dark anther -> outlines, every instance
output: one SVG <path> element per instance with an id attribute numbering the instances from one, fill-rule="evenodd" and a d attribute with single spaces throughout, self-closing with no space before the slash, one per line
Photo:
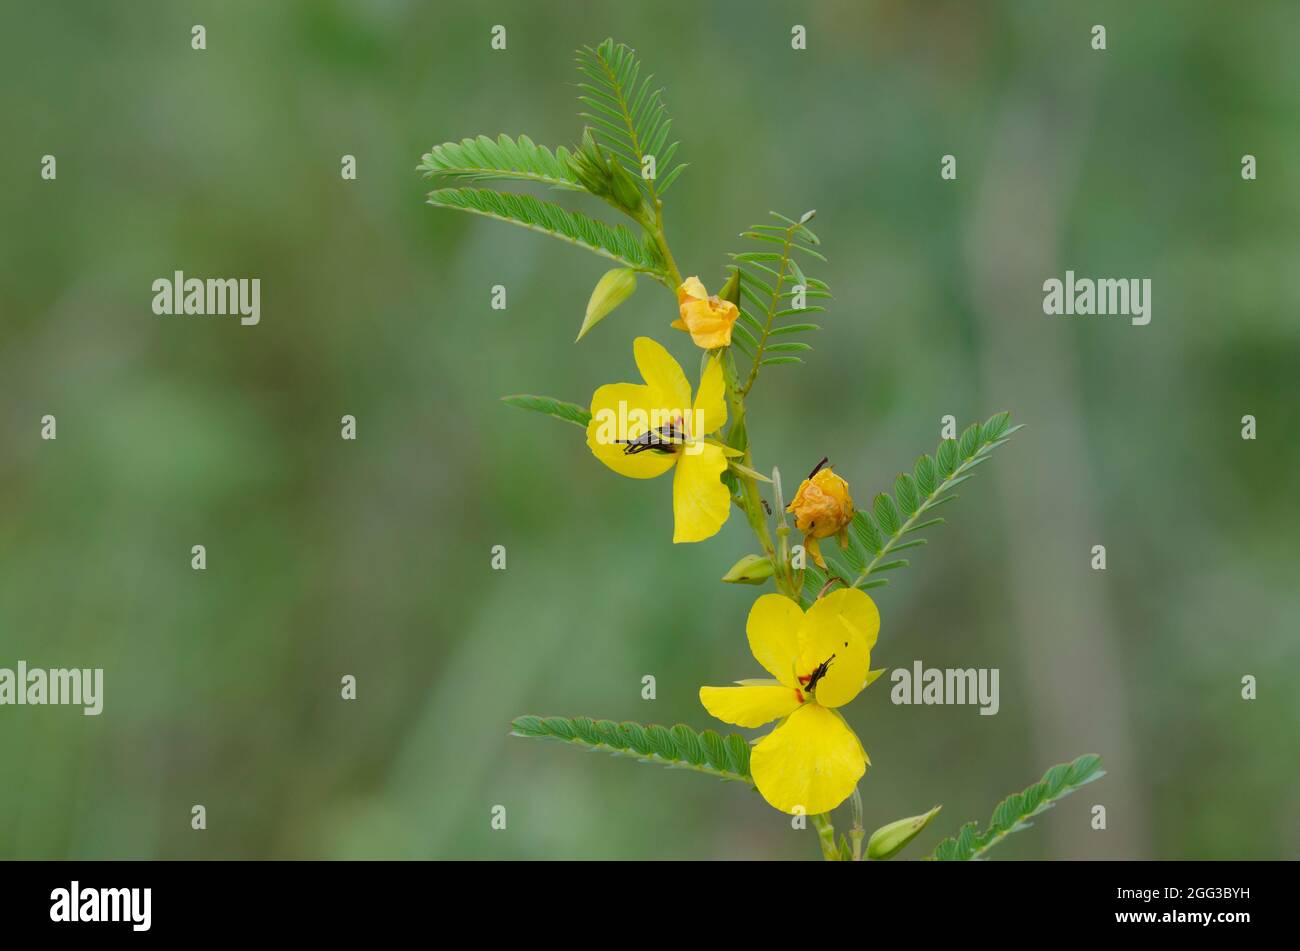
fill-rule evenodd
<path id="1" fill-rule="evenodd" d="M 828 457 L 824 457 L 814 468 L 809 474 L 808 479 L 812 479 L 820 470 L 828 464 Z"/>
<path id="2" fill-rule="evenodd" d="M 807 690 L 811 691 L 815 690 L 818 681 L 825 676 L 831 663 L 837 655 L 833 654 L 828 659 L 820 664 L 814 671 L 810 677 L 807 686 Z"/>

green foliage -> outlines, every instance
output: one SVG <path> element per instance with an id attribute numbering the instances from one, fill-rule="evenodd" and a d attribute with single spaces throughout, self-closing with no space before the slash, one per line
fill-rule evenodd
<path id="1" fill-rule="evenodd" d="M 436 146 L 423 156 L 419 168 L 427 177 L 447 182 L 471 183 L 506 180 L 538 183 L 565 190 L 587 192 L 629 215 L 641 226 L 636 233 L 531 196 L 480 188 L 441 187 L 428 194 L 429 203 L 508 221 L 568 241 L 673 286 L 655 232 L 661 227 L 654 182 L 643 179 L 641 161 L 653 154 L 662 193 L 684 166 L 671 166 L 677 143 L 665 144 L 670 125 L 659 91 L 651 91 L 650 78 L 640 79 L 640 67 L 629 47 L 607 40 L 598 47 L 579 51 L 579 69 L 588 81 L 580 84 L 582 100 L 591 112 L 581 114 L 591 123 L 576 150 L 545 148 L 522 135 L 515 139 L 503 134 L 494 140 L 482 135 Z"/>
<path id="2" fill-rule="evenodd" d="M 671 123 L 662 99 L 662 89 L 654 88 L 652 75 L 641 76 L 641 65 L 632 48 L 607 39 L 595 47 L 584 47 L 577 51 L 577 66 L 585 81 L 579 83 L 579 99 L 586 110 L 579 115 L 588 121 L 599 144 L 619 159 L 638 184 L 653 209 L 658 195 L 665 193 L 686 165 L 672 165 L 679 142 L 668 142 Z M 655 180 L 649 182 L 641 176 L 645 156 L 655 156 Z"/>
<path id="3" fill-rule="evenodd" d="M 503 133 L 495 141 L 485 135 L 435 146 L 423 156 L 418 169 L 428 178 L 438 177 L 469 182 L 496 180 L 529 181 L 569 190 L 584 189 L 571 167 L 571 153 L 560 147 L 553 153 L 545 147 L 536 145 L 527 135 L 520 135 L 516 141 Z"/>
<path id="4" fill-rule="evenodd" d="M 430 205 L 461 210 L 513 223 L 578 245 L 633 269 L 651 274 L 656 279 L 667 282 L 662 259 L 654 243 L 638 235 L 621 225 L 613 226 L 529 195 L 503 193 L 485 189 L 467 188 L 443 188 L 431 192 L 427 198 Z"/>
<path id="5" fill-rule="evenodd" d="M 930 511 L 957 498 L 951 491 L 965 480 L 1021 427 L 1009 425 L 1011 414 L 1004 412 L 992 416 L 983 424 L 971 423 L 958 439 L 943 440 L 934 456 L 921 455 L 911 473 L 900 473 L 895 481 L 893 495 L 883 492 L 876 495 L 868 511 L 864 509 L 857 511 L 850 527 L 848 548 L 842 551 L 837 545 L 823 543 L 821 549 L 833 574 L 860 588 L 878 587 L 889 583 L 882 573 L 908 566 L 909 560 L 889 557 L 927 543 L 915 533 L 943 523 L 940 517 L 926 518 Z M 809 590 L 805 580 L 805 598 Z"/>
<path id="6" fill-rule="evenodd" d="M 816 599 L 827 580 L 827 574 L 820 569 L 809 557 L 803 575 L 803 585 L 801 595 L 805 607 L 810 606 Z M 830 546 L 823 547 L 823 556 Z"/>
<path id="7" fill-rule="evenodd" d="M 797 222 L 771 211 L 782 225 L 756 225 L 740 235 L 758 244 L 757 249 L 730 254 L 732 277 L 739 276 L 739 317 L 733 330 L 733 343 L 751 358 L 751 369 L 741 388 L 742 397 L 752 387 L 761 367 L 804 362 L 797 354 L 810 350 L 811 346 L 797 337 L 820 328 L 815 324 L 790 320 L 825 311 L 826 307 L 806 301 L 831 298 L 826 283 L 806 277 L 800 262 L 801 256 L 826 261 L 815 247 L 820 241 L 805 225 L 816 213 L 809 210 Z M 804 307 L 794 307 L 797 287 L 803 287 Z"/>
<path id="8" fill-rule="evenodd" d="M 635 757 L 641 761 L 697 771 L 723 779 L 753 784 L 749 769 L 750 746 L 743 737 L 735 734 L 722 736 L 711 730 L 698 732 L 680 723 L 671 727 L 585 718 L 542 717 L 527 715 L 512 720 L 512 735 L 559 740 L 588 749 Z"/>
<path id="9" fill-rule="evenodd" d="M 976 822 L 965 823 L 956 836 L 940 841 L 930 859 L 946 861 L 965 861 L 981 858 L 986 851 L 1009 834 L 1030 827 L 1029 819 L 1053 807 L 1056 802 L 1076 789 L 1105 775 L 1100 768 L 1100 757 L 1095 754 L 1084 754 L 1071 763 L 1057 765 L 1048 770 L 1040 781 L 1004 799 L 995 809 L 984 832 L 980 832 Z"/>
<path id="10" fill-rule="evenodd" d="M 585 428 L 591 420 L 591 414 L 581 406 L 547 397 L 522 394 L 502 397 L 503 401 L 510 405 L 549 415 Z"/>

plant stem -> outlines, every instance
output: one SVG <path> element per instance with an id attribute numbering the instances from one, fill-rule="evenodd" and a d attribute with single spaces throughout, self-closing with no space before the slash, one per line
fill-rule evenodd
<path id="1" fill-rule="evenodd" d="M 779 591 L 797 601 L 797 595 L 786 565 L 782 563 L 771 534 L 756 480 L 752 477 L 732 470 L 741 488 L 741 502 L 749 523 L 764 551 L 774 568 L 773 578 Z M 738 388 L 734 360 L 729 352 L 723 358 L 724 379 L 732 426 L 743 425 L 745 418 L 744 399 Z M 752 448 L 747 437 L 741 464 L 753 469 Z"/>
<path id="2" fill-rule="evenodd" d="M 779 547 L 774 543 L 755 477 L 732 471 L 742 491 L 731 498 L 742 508 L 756 537 L 774 568 L 773 579 L 779 591 L 799 603 L 799 588 L 796 584 L 788 553 L 789 527 L 784 516 L 784 504 L 779 471 L 773 470 L 774 497 L 778 510 L 778 527 Z M 760 358 L 756 359 L 744 386 L 738 384 L 734 358 L 728 350 L 718 355 L 723 367 L 726 397 L 729 405 L 730 427 L 744 426 L 746 415 L 744 397 L 755 380 Z M 681 277 L 667 241 L 663 226 L 662 201 L 656 198 L 653 237 L 664 259 L 675 288 L 681 283 Z M 835 840 L 835 831 L 828 814 L 812 815 L 824 859 L 837 862 L 842 858 Z M 860 811 L 861 803 L 855 788 L 854 796 L 857 809 L 857 820 L 851 833 L 855 858 L 860 858 L 863 834 Z M 754 469 L 752 448 L 746 431 L 742 463 L 747 468 Z M 769 312 L 774 312 L 779 301 L 779 281 L 777 295 Z M 787 257 L 790 237 L 787 233 Z"/>
<path id="3" fill-rule="evenodd" d="M 669 276 L 673 283 L 672 287 L 674 294 L 682 282 L 682 278 L 667 242 L 663 222 L 663 201 L 655 197 L 654 201 L 655 211 L 655 219 L 652 233 L 665 262 Z"/>
<path id="4" fill-rule="evenodd" d="M 860 862 L 863 858 L 862 851 L 863 840 L 865 836 L 865 829 L 863 823 L 863 807 L 859 788 L 855 786 L 852 796 L 853 822 L 849 835 L 852 846 L 853 859 Z"/>
<path id="5" fill-rule="evenodd" d="M 772 538 L 756 478 L 732 470 L 741 490 L 739 497 L 734 497 L 745 513 L 748 521 L 767 558 L 771 561 L 774 569 L 773 577 L 779 591 L 798 602 L 798 591 L 788 566 L 788 557 L 783 561 Z M 738 384 L 735 363 L 729 349 L 718 354 L 722 362 L 731 428 L 743 425 L 745 418 L 744 393 Z M 656 198 L 654 202 L 656 215 L 652 234 L 669 270 L 670 278 L 680 285 L 681 278 L 667 241 L 663 226 L 662 201 Z M 754 469 L 752 449 L 746 436 L 741 463 L 749 469 Z"/>
<path id="6" fill-rule="evenodd" d="M 839 861 L 841 857 L 835 842 L 835 831 L 828 814 L 815 814 L 811 818 L 818 835 L 823 857 L 826 861 Z"/>
<path id="7" fill-rule="evenodd" d="M 797 592 L 801 591 L 802 585 L 796 582 L 790 554 L 789 538 L 791 530 L 786 518 L 786 512 L 783 488 L 779 469 L 774 467 L 772 474 L 773 496 L 776 509 L 778 546 L 778 555 L 780 563 L 786 574 L 791 591 Z"/>

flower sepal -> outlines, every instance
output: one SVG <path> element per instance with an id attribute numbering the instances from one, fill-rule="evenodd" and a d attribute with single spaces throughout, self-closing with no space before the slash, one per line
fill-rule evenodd
<path id="1" fill-rule="evenodd" d="M 743 452 L 715 438 L 709 437 L 703 441 L 708 445 L 716 446 L 723 454 L 726 458 L 731 459 L 740 458 L 744 456 Z"/>
<path id="2" fill-rule="evenodd" d="M 770 483 L 771 479 L 759 472 L 737 461 L 736 458 L 730 458 L 729 463 L 729 468 L 738 474 L 765 483 Z M 723 451 L 729 456 L 733 453 L 737 456 L 743 457 L 743 454 L 731 449 Z"/>

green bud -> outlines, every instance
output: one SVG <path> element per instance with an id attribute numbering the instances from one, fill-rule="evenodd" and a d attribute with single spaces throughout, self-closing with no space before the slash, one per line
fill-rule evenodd
<path id="1" fill-rule="evenodd" d="M 601 168 L 592 156 L 595 149 L 595 141 L 591 136 L 590 130 L 586 130 L 582 135 L 582 141 L 569 156 L 569 166 L 583 187 L 594 195 L 600 195 L 603 186 Z"/>
<path id="2" fill-rule="evenodd" d="M 585 128 L 580 142 L 570 156 L 570 165 L 580 182 L 586 190 L 597 197 L 608 198 L 612 196 L 611 185 L 606 160 L 589 128 Z"/>
<path id="3" fill-rule="evenodd" d="M 616 158 L 611 155 L 608 159 L 608 164 L 614 198 L 621 208 L 635 215 L 642 205 L 642 193 L 636 180 Z"/>
<path id="4" fill-rule="evenodd" d="M 580 339 L 593 327 L 628 298 L 636 289 L 636 272 L 629 268 L 616 268 L 605 273 L 596 284 L 587 305 L 585 317 L 575 342 Z"/>
<path id="5" fill-rule="evenodd" d="M 771 561 L 765 556 L 751 554 L 743 557 L 723 576 L 721 580 L 728 583 L 752 584 L 757 585 L 763 583 L 775 573 Z"/>
<path id="6" fill-rule="evenodd" d="M 739 305 L 740 299 L 740 268 L 733 269 L 730 276 L 719 292 L 719 298 L 737 305 Z"/>
<path id="7" fill-rule="evenodd" d="M 886 860 L 892 858 L 921 832 L 942 807 L 938 805 L 925 814 L 898 820 L 877 829 L 871 834 L 867 848 L 867 858 L 875 860 Z"/>
<path id="8" fill-rule="evenodd" d="M 569 164 L 583 188 L 591 194 L 616 206 L 634 217 L 640 214 L 644 204 L 641 189 L 636 179 L 613 154 L 601 147 L 591 129 L 587 126 L 578 145 L 569 156 Z"/>

